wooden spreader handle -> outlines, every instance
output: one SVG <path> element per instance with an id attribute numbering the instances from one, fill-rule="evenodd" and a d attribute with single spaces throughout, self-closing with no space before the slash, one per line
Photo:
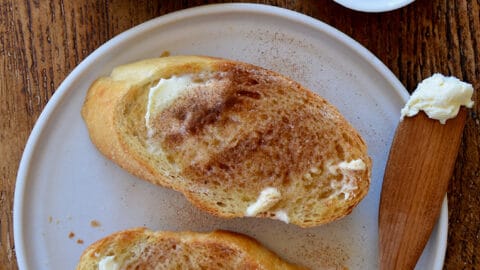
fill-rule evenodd
<path id="1" fill-rule="evenodd" d="M 379 214 L 379 232 L 380 270 L 405 270 L 414 268 L 428 240 L 439 215 L 442 202 L 447 190 L 449 181 L 451 179 L 466 119 L 466 109 L 462 107 L 456 118 L 450 119 L 443 126 L 439 121 L 430 119 L 422 112 L 413 117 L 408 117 L 399 123 L 394 137 L 385 171 L 381 195 Z"/>

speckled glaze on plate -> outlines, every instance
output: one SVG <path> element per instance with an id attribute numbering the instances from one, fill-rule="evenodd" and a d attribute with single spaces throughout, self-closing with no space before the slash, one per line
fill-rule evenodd
<path id="1" fill-rule="evenodd" d="M 100 47 L 82 62 L 64 81 L 46 106 L 30 136 L 19 168 L 14 205 L 14 228 L 16 252 L 20 269 L 74 269 L 83 250 L 91 243 L 115 231 L 138 226 L 145 226 L 157 230 L 184 230 L 207 231 L 218 229 L 232 230 L 250 235 L 289 261 L 306 265 L 314 269 L 344 265 L 351 269 L 376 269 L 378 257 L 378 235 L 377 219 L 380 190 L 387 156 L 400 111 L 408 96 L 407 92 L 398 80 L 377 58 L 356 42 L 332 27 L 307 16 L 287 10 L 269 6 L 250 4 L 224 4 L 200 7 L 177 12 L 151 20 L 119 35 Z M 277 71 L 298 81 L 327 99 L 337 107 L 365 138 L 374 161 L 371 188 L 368 195 L 352 213 L 344 219 L 319 227 L 303 229 L 277 221 L 251 218 L 225 220 L 213 217 L 194 208 L 178 193 L 137 179 L 103 157 L 90 142 L 80 111 L 88 87 L 99 76 L 108 74 L 115 66 L 144 58 L 160 56 L 165 51 L 175 54 L 193 54 L 217 56 L 244 61 Z M 447 207 L 444 203 L 439 222 L 419 262 L 418 269 L 442 269 L 447 231 Z"/>

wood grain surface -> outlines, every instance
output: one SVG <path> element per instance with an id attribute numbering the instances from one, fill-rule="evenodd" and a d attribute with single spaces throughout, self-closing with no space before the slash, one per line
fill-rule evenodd
<path id="1" fill-rule="evenodd" d="M 363 13 L 349 10 L 329 0 L 258 1 L 294 10 L 314 17 L 335 27 L 355 39 L 371 51 L 392 70 L 410 92 L 418 82 L 435 72 L 456 76 L 473 84 L 476 91 L 474 95 L 475 105 L 469 112 L 455 169 L 449 188 L 449 230 L 445 269 L 480 269 L 480 98 L 478 91 L 480 84 L 480 1 L 418 0 L 406 7 L 395 11 L 376 14 Z M 215 2 L 211 1 L 144 1 L 130 0 L 102 1 L 0 0 L 0 9 L 0 269 L 17 269 L 13 236 L 12 212 L 15 181 L 19 162 L 27 139 L 40 113 L 59 85 L 75 66 L 102 44 L 114 36 L 149 19 L 177 10 Z"/>

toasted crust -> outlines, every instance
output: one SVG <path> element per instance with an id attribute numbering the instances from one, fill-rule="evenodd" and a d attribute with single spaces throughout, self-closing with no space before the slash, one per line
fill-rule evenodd
<path id="1" fill-rule="evenodd" d="M 175 56 L 141 61 L 116 68 L 109 77 L 100 78 L 90 88 L 82 110 L 82 114 L 93 142 L 103 154 L 134 175 L 154 183 L 180 191 L 197 207 L 221 217 L 240 217 L 246 215 L 246 209 L 256 202 L 263 189 L 273 187 L 281 194 L 281 198 L 270 207 L 254 214 L 259 217 L 279 218 L 279 210 L 288 217 L 288 222 L 304 227 L 309 227 L 329 222 L 347 215 L 367 193 L 370 180 L 371 160 L 367 153 L 366 144 L 358 133 L 330 103 L 282 75 L 249 64 L 216 58 L 192 56 Z M 145 116 L 149 89 L 162 78 L 200 73 L 209 75 L 213 82 L 207 87 L 196 87 L 184 93 L 154 117 L 154 135 L 147 135 Z M 354 161 L 360 161 L 364 166 L 356 168 L 338 166 Z M 148 149 L 152 144 L 161 151 L 153 152 Z"/>
<path id="2" fill-rule="evenodd" d="M 82 255 L 77 266 L 76 270 L 99 270 L 99 262 L 109 256 L 121 269 L 245 269 L 307 269 L 284 261 L 275 254 L 264 247 L 254 239 L 241 234 L 225 231 L 216 231 L 208 233 L 188 232 L 172 232 L 160 231 L 156 232 L 143 228 L 135 228 L 112 234 L 94 243 L 87 248 Z"/>

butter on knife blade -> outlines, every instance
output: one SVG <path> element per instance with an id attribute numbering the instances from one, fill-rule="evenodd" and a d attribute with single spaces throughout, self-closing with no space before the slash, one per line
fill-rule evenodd
<path id="1" fill-rule="evenodd" d="M 438 120 L 443 124 L 445 124 L 447 119 L 450 119 L 456 117 L 462 105 L 472 109 L 474 103 L 471 99 L 473 92 L 473 88 L 471 84 L 461 81 L 455 77 L 446 77 L 441 74 L 437 73 L 422 81 L 418 86 L 404 107 L 401 111 L 401 120 L 406 116 L 411 117 L 417 115 L 420 110 L 424 111 L 428 116 L 429 118 Z"/>

